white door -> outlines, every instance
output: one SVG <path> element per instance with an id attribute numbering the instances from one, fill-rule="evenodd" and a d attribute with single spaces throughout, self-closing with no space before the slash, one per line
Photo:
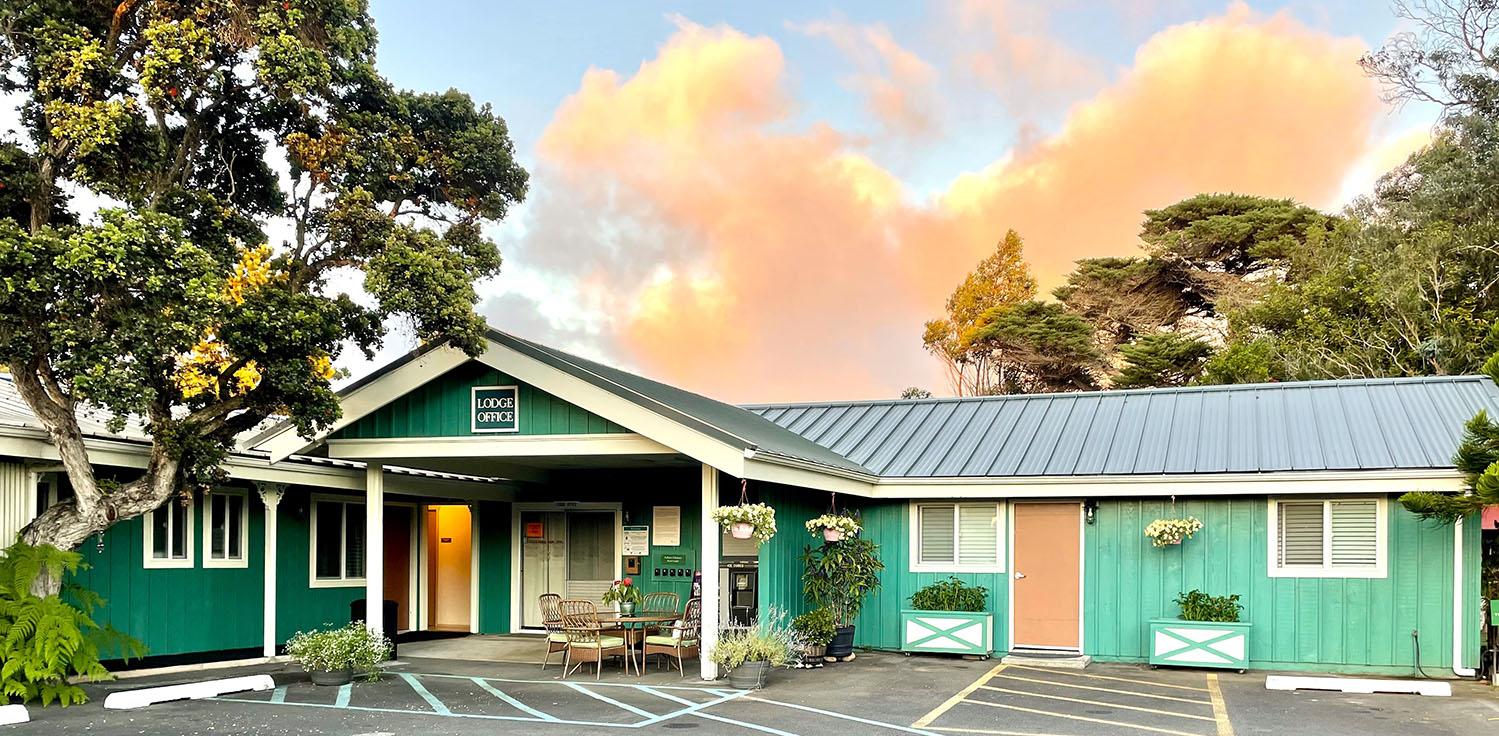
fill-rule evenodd
<path id="1" fill-rule="evenodd" d="M 523 627 L 539 628 L 543 625 L 539 606 L 539 595 L 550 592 L 565 596 L 565 514 L 560 512 L 523 511 L 521 517 L 522 547 L 521 595 Z"/>

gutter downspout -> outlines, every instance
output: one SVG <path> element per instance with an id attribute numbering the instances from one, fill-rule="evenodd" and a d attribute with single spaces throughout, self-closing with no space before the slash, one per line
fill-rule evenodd
<path id="1" fill-rule="evenodd" d="M 1454 579 L 1453 630 L 1453 655 L 1452 672 L 1459 678 L 1471 678 L 1476 676 L 1476 670 L 1462 666 L 1465 642 L 1464 629 L 1464 605 L 1465 597 L 1463 593 L 1464 584 L 1463 567 L 1464 556 L 1463 551 L 1463 519 L 1459 518 L 1454 525 Z"/>

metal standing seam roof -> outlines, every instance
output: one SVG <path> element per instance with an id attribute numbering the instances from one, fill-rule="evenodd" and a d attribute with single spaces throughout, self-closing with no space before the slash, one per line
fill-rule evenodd
<path id="1" fill-rule="evenodd" d="M 1465 423 L 1481 409 L 1499 414 L 1499 386 L 1485 376 L 1432 377 L 1340 380 L 941 399 L 747 405 L 742 407 L 884 477 L 1019 477 L 1241 473 L 1289 471 L 1404 469 L 1450 469 Z"/>

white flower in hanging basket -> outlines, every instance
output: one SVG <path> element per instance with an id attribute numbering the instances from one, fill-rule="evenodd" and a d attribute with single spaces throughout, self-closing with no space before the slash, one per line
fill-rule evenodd
<path id="1" fill-rule="evenodd" d="M 1190 539 L 1197 532 L 1203 528 L 1203 523 L 1194 517 L 1188 517 L 1184 519 L 1157 519 L 1151 522 L 1145 529 L 1145 535 L 1151 538 L 1154 546 L 1161 547 L 1178 544 L 1184 539 Z"/>
<path id="2" fill-rule="evenodd" d="M 711 518 L 722 527 L 729 527 L 733 538 L 743 539 L 754 538 L 757 545 L 770 540 L 777 532 L 774 509 L 762 503 L 717 507 L 710 512 Z M 747 525 L 749 533 L 745 534 Z"/>
<path id="3" fill-rule="evenodd" d="M 845 537 L 851 537 L 855 535 L 861 530 L 861 526 L 852 517 L 830 514 L 826 514 L 806 522 L 805 526 L 809 533 L 816 535 L 820 529 L 826 542 L 836 542 Z"/>

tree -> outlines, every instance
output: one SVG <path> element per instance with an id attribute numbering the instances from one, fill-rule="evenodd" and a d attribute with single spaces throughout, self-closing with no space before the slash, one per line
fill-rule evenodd
<path id="1" fill-rule="evenodd" d="M 1451 114 L 1475 113 L 1491 118 L 1499 118 L 1499 58 L 1495 54 L 1495 36 L 1499 29 L 1499 5 L 1490 0 L 1396 0 L 1393 4 L 1394 13 L 1413 29 L 1396 34 L 1381 48 L 1362 57 L 1360 64 L 1368 75 L 1384 84 L 1386 101 L 1399 105 L 1411 100 L 1435 103 Z"/>
<path id="2" fill-rule="evenodd" d="M 128 0 L 117 3 L 44 1 L 0 5 L 0 53 L 5 89 L 20 100 L 27 141 L 0 145 L 0 275 L 0 362 L 9 366 L 20 394 L 55 443 L 76 496 L 39 515 L 22 533 L 27 542 L 71 549 L 87 537 L 214 481 L 235 436 L 274 415 L 285 415 L 307 437 L 339 417 L 331 364 L 348 345 L 370 354 L 379 344 L 385 319 L 406 319 L 423 341 L 449 340 L 472 355 L 480 350 L 484 320 L 474 313 L 475 281 L 498 273 L 500 254 L 482 230 L 525 196 L 528 176 L 516 162 L 504 121 L 455 90 L 435 95 L 395 90 L 375 69 L 375 29 L 364 2 L 305 0 L 185 4 Z M 117 426 L 139 417 L 153 441 L 141 476 L 121 483 L 98 478 L 73 412 L 88 404 L 107 410 Z M 329 278 L 341 270 L 361 274 L 373 307 L 331 289 Z M 63 191 L 88 191 L 117 203 L 94 214 L 71 212 Z M 285 222 L 289 239 L 272 244 L 265 229 Z M 56 592 L 60 581 L 43 576 L 38 586 Z"/>
<path id="3" fill-rule="evenodd" d="M 1091 322 L 1095 327 L 1099 344 L 1107 349 L 1129 342 L 1137 335 L 1169 328 L 1189 315 L 1202 309 L 1199 294 L 1182 288 L 1186 280 L 1178 268 L 1159 259 L 1107 257 L 1080 260 L 1063 285 L 1053 290 L 1053 294 L 1069 311 Z"/>
<path id="4" fill-rule="evenodd" d="M 1464 437 L 1453 459 L 1457 469 L 1465 475 L 1465 492 L 1453 495 L 1431 492 L 1410 492 L 1401 496 L 1398 501 L 1406 508 L 1424 518 L 1451 523 L 1490 505 L 1499 505 L 1499 423 L 1482 410 L 1466 424 Z M 1499 351 L 1486 361 L 1483 369 L 1485 374 L 1499 383 Z"/>
<path id="5" fill-rule="evenodd" d="M 1180 386 L 1196 382 L 1203 372 L 1213 348 L 1202 340 L 1175 333 L 1155 333 L 1142 336 L 1119 349 L 1126 363 L 1113 381 L 1113 388 L 1128 388 Z"/>
<path id="6" fill-rule="evenodd" d="M 1009 230 L 997 246 L 995 252 L 980 262 L 955 289 L 946 302 L 946 317 L 925 323 L 923 346 L 943 363 L 956 396 L 996 393 L 996 387 L 1004 382 L 1003 365 L 992 363 L 990 354 L 969 352 L 963 338 L 986 312 L 996 307 L 1021 303 L 1035 296 L 1036 283 L 1023 256 L 1023 239 L 1013 230 Z"/>
<path id="7" fill-rule="evenodd" d="M 963 339 L 964 349 L 971 353 L 984 356 L 990 365 L 1001 367 L 1002 382 L 995 386 L 999 393 L 1057 392 L 1094 389 L 1098 387 L 1094 373 L 1102 367 L 1102 356 L 1092 342 L 1093 328 L 1087 321 L 1066 312 L 1060 304 L 1028 301 L 1016 305 L 995 307 L 986 312 Z"/>
<path id="8" fill-rule="evenodd" d="M 933 397 L 930 391 L 914 386 L 903 389 L 899 397 L 904 400 L 909 400 L 928 399 Z"/>

